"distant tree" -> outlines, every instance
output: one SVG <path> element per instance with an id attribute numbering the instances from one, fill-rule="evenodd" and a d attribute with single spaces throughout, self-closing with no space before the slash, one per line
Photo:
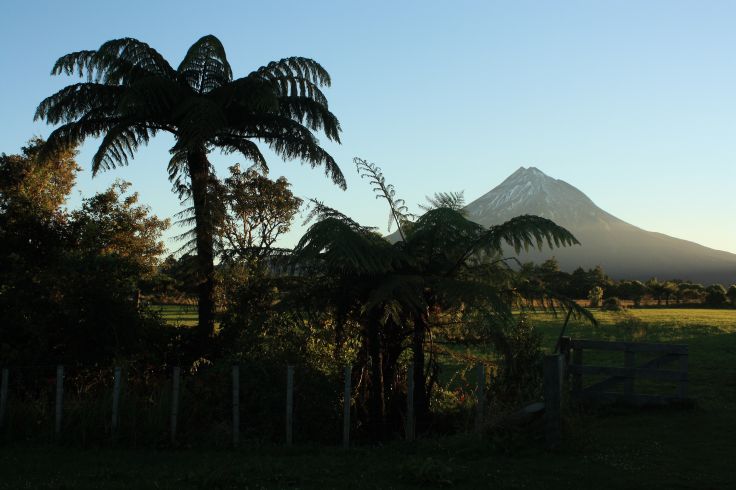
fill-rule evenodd
<path id="1" fill-rule="evenodd" d="M 197 295 L 196 279 L 197 275 L 197 261 L 196 256 L 185 254 L 177 257 L 172 254 L 167 257 L 160 265 L 155 276 L 152 280 L 149 293 L 169 298 L 176 298 L 177 301 L 182 299 L 191 300 L 196 299 Z"/>
<path id="2" fill-rule="evenodd" d="M 252 261 L 267 255 L 279 237 L 289 231 L 293 220 L 303 201 L 291 192 L 289 183 L 283 176 L 273 181 L 253 168 L 243 171 L 236 165 L 229 168 L 230 175 L 225 179 L 220 187 L 221 217 L 217 220 L 216 233 L 218 248 L 224 258 Z"/>
<path id="3" fill-rule="evenodd" d="M 726 293 L 728 298 L 732 305 L 736 306 L 736 284 L 732 284 L 729 288 Z"/>
<path id="4" fill-rule="evenodd" d="M 618 295 L 625 299 L 632 300 L 635 306 L 640 306 L 642 300 L 648 291 L 647 286 L 641 282 L 636 280 L 634 281 L 621 281 L 618 286 Z"/>
<path id="5" fill-rule="evenodd" d="M 560 268 L 559 263 L 555 256 L 551 258 L 546 260 L 539 267 L 541 272 L 547 274 L 554 274 L 560 272 Z"/>
<path id="6" fill-rule="evenodd" d="M 329 110 L 327 100 L 320 87 L 331 84 L 329 74 L 316 62 L 308 58 L 292 57 L 270 63 L 239 79 L 234 79 L 224 48 L 216 37 L 209 35 L 201 38 L 190 47 L 176 70 L 156 51 L 145 43 L 129 37 L 108 41 L 95 50 L 78 51 L 58 58 L 51 73 L 87 76 L 87 82 L 70 85 L 39 103 L 35 117 L 51 124 L 61 124 L 48 138 L 47 151 L 76 145 L 89 137 L 103 137 L 92 162 L 93 173 L 126 164 L 138 148 L 160 132 L 171 132 L 176 142 L 171 149 L 172 158 L 168 167 L 170 177 L 180 194 L 190 197 L 193 204 L 198 265 L 199 309 L 199 337 L 202 341 L 214 333 L 214 224 L 212 220 L 212 200 L 209 191 L 213 175 L 208 153 L 216 148 L 228 153 L 237 152 L 265 169 L 266 161 L 255 141 L 261 141 L 283 158 L 304 160 L 313 166 L 323 165 L 336 184 L 345 189 L 344 177 L 334 159 L 319 144 L 312 132 L 323 131 L 328 139 L 339 141 L 340 123 Z"/>
<path id="7" fill-rule="evenodd" d="M 722 285 L 718 284 L 713 284 L 705 288 L 705 301 L 707 305 L 714 306 L 721 306 L 725 305 L 728 299 L 726 289 Z"/>
<path id="8" fill-rule="evenodd" d="M 672 281 L 667 281 L 662 284 L 662 292 L 664 296 L 666 306 L 669 305 L 669 301 L 676 298 L 679 290 L 677 282 Z"/>
<path id="9" fill-rule="evenodd" d="M 705 295 L 705 290 L 704 285 L 684 282 L 679 284 L 678 285 L 678 291 L 677 296 L 679 301 L 692 302 L 703 302 Z"/>
<path id="10" fill-rule="evenodd" d="M 652 296 L 657 302 L 660 306 L 662 301 L 669 293 L 665 285 L 656 278 L 651 278 L 646 282 L 646 286 L 647 286 Z"/>
<path id="11" fill-rule="evenodd" d="M 548 291 L 552 291 L 561 295 L 568 296 L 568 292 L 570 288 L 570 275 L 560 269 L 559 263 L 555 257 L 553 257 L 543 262 L 537 269 L 538 276 L 542 283 L 544 288 Z"/>
<path id="12" fill-rule="evenodd" d="M 603 296 L 604 290 L 599 286 L 595 286 L 588 292 L 589 307 L 593 308 L 600 307 Z"/>
<path id="13" fill-rule="evenodd" d="M 579 299 L 587 298 L 590 290 L 596 286 L 606 289 L 612 282 L 605 273 L 600 265 L 586 271 L 580 267 L 574 271 L 569 278 L 569 283 L 568 296 Z"/>
<path id="14" fill-rule="evenodd" d="M 587 298 L 587 294 L 593 286 L 589 281 L 589 278 L 585 271 L 582 267 L 579 267 L 574 270 L 570 276 L 570 280 L 568 288 L 567 295 L 572 298 L 579 299 Z"/>
<path id="15" fill-rule="evenodd" d="M 588 270 L 587 274 L 588 276 L 588 280 L 590 284 L 599 286 L 604 288 L 610 285 L 611 281 L 603 269 L 600 265 L 596 265 L 596 267 Z"/>

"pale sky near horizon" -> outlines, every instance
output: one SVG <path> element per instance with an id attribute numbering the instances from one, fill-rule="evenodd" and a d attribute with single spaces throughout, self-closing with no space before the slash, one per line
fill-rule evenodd
<path id="1" fill-rule="evenodd" d="M 15 153 L 34 133 L 46 137 L 52 128 L 31 119 L 40 100 L 78 79 L 48 75 L 56 58 L 71 51 L 94 48 L 112 38 L 134 37 L 151 44 L 176 67 L 189 46 L 204 34 L 214 34 L 223 42 L 237 78 L 274 59 L 295 55 L 315 58 L 330 72 L 334 85 L 325 92 L 343 127 L 342 146 L 323 141 L 348 178 L 348 191 L 340 191 L 318 170 L 269 156 L 272 176 L 286 175 L 298 196 L 319 198 L 362 223 L 386 230 L 387 210 L 356 173 L 352 160 L 355 155 L 379 164 L 399 195 L 413 208 L 436 191 L 464 191 L 468 202 L 486 193 L 520 166 L 533 166 L 582 190 L 601 208 L 633 225 L 736 253 L 734 183 L 736 179 L 736 2 L 696 1 L 492 1 L 250 2 L 131 1 L 119 3 L 68 1 L 4 1 L 0 34 L 0 66 L 4 67 L 0 93 L 0 152 Z M 131 165 L 91 177 L 90 160 L 96 146 L 91 140 L 82 147 L 78 162 L 84 167 L 71 206 L 119 178 L 128 180 L 159 217 L 170 217 L 181 209 L 165 173 L 171 137 L 160 136 L 137 154 Z M 242 156 L 214 157 L 219 173 Z M 282 245 L 291 246 L 304 229 L 297 227 Z"/>

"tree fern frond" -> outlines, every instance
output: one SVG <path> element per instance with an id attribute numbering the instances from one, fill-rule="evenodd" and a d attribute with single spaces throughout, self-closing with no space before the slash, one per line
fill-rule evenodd
<path id="1" fill-rule="evenodd" d="M 297 122 L 279 116 L 276 125 L 265 125 L 243 132 L 246 134 L 250 133 L 250 137 L 263 141 L 276 153 L 284 159 L 300 159 L 309 164 L 312 168 L 323 165 L 325 169 L 325 174 L 331 177 L 332 181 L 342 189 L 347 187 L 345 178 L 337 163 L 331 155 L 320 146 L 316 138 L 305 128 Z"/>
<path id="2" fill-rule="evenodd" d="M 284 77 L 292 77 L 303 78 L 318 85 L 330 86 L 331 80 L 327 71 L 318 63 L 312 59 L 300 57 L 289 57 L 278 61 L 274 61 L 260 68 L 253 73 L 268 79 Z"/>
<path id="3" fill-rule="evenodd" d="M 390 245 L 378 235 L 364 232 L 339 219 L 331 217 L 320 220 L 311 226 L 300 240 L 294 249 L 294 259 L 298 262 L 313 263 L 318 260 L 322 264 L 321 268 L 325 269 L 369 275 L 379 274 L 390 270 L 394 264 L 394 254 Z"/>
<path id="4" fill-rule="evenodd" d="M 414 217 L 409 212 L 404 200 L 396 198 L 396 193 L 392 184 L 386 182 L 380 167 L 373 163 L 368 162 L 356 156 L 353 160 L 360 176 L 369 180 L 369 183 L 373 185 L 373 189 L 376 194 L 376 199 L 385 199 L 389 207 L 389 232 L 393 221 L 395 223 L 403 242 L 406 238 L 403 225 Z"/>
<path id="5" fill-rule="evenodd" d="M 150 138 L 156 134 L 156 130 L 133 124 L 121 123 L 108 130 L 92 160 L 92 170 L 94 176 L 101 169 L 107 170 L 121 165 L 124 166 L 128 164 L 129 158 L 132 158 L 136 150 L 142 145 L 147 144 Z"/>
<path id="6" fill-rule="evenodd" d="M 34 120 L 44 119 L 51 124 L 66 123 L 79 118 L 91 111 L 96 111 L 111 115 L 115 113 L 116 108 L 124 91 L 121 87 L 107 85 L 96 83 L 79 83 L 65 87 L 42 101 L 37 108 L 34 116 Z"/>
<path id="7" fill-rule="evenodd" d="M 216 88 L 206 95 L 217 101 L 228 113 L 230 120 L 236 125 L 240 122 L 248 119 L 253 113 L 277 113 L 279 106 L 279 97 L 273 86 L 269 82 L 257 77 L 248 76 L 234 80 L 226 85 Z"/>
<path id="8" fill-rule="evenodd" d="M 425 311 L 427 306 L 423 293 L 425 286 L 424 278 L 420 275 L 408 274 L 391 274 L 382 278 L 375 286 L 371 288 L 367 297 L 361 306 L 361 313 L 365 314 L 374 309 L 384 309 L 383 322 L 390 318 L 396 323 L 402 323 L 402 317 L 408 313 L 413 313 Z"/>
<path id="9" fill-rule="evenodd" d="M 120 98 L 116 110 L 122 117 L 135 117 L 141 119 L 165 120 L 170 118 L 179 102 L 187 99 L 187 95 L 179 84 L 174 80 L 156 76 L 146 76 L 138 79 L 131 83 Z M 169 123 L 169 131 L 176 134 L 176 128 Z"/>
<path id="10" fill-rule="evenodd" d="M 228 62 L 224 48 L 221 42 L 214 35 L 208 35 L 201 38 L 192 45 L 177 69 L 180 78 L 188 84 L 196 93 L 205 94 L 232 81 L 232 69 Z"/>
<path id="11" fill-rule="evenodd" d="M 576 238 L 567 230 L 548 219 L 529 215 L 524 215 L 513 218 L 502 224 L 493 226 L 481 237 L 478 245 L 490 248 L 495 251 L 500 252 L 504 243 L 512 247 L 517 254 L 522 250 L 527 251 L 532 247 L 540 249 L 546 244 L 550 248 L 580 244 Z"/>
<path id="12" fill-rule="evenodd" d="M 68 147 L 75 147 L 82 143 L 88 137 L 98 137 L 119 123 L 120 119 L 103 117 L 97 118 L 96 112 L 92 111 L 75 121 L 64 124 L 60 126 L 51 133 L 47 139 L 46 144 L 42 147 L 40 157 L 45 158 L 59 148 Z"/>
<path id="13" fill-rule="evenodd" d="M 223 128 L 228 127 L 228 121 L 221 107 L 209 98 L 203 97 L 190 97 L 178 105 L 172 116 L 177 125 L 179 137 L 175 149 L 190 147 L 202 147 L 208 139 L 212 138 Z"/>
<path id="14" fill-rule="evenodd" d="M 280 110 L 280 114 L 305 124 L 309 129 L 317 131 L 324 130 L 325 135 L 330 139 L 339 143 L 340 139 L 339 134 L 341 130 L 339 122 L 335 116 L 323 105 L 307 97 L 301 96 L 288 96 L 279 98 Z"/>
<path id="15" fill-rule="evenodd" d="M 172 189 L 178 196 L 181 201 L 189 197 L 190 197 L 191 190 L 189 185 L 184 182 L 184 177 L 188 177 L 187 158 L 187 152 L 184 150 L 177 150 L 171 149 L 172 156 L 167 166 L 167 171 L 169 176 L 169 180 L 172 184 Z"/>
<path id="16" fill-rule="evenodd" d="M 329 218 L 338 220 L 342 222 L 352 229 L 361 233 L 367 234 L 376 232 L 376 228 L 372 227 L 368 227 L 361 225 L 346 215 L 336 209 L 326 205 L 321 201 L 313 198 L 308 200 L 308 206 L 309 210 L 303 224 L 304 226 L 314 220 L 321 221 Z"/>
<path id="17" fill-rule="evenodd" d="M 450 193 L 443 192 L 435 193 L 433 197 L 426 196 L 427 205 L 420 205 L 419 207 L 426 212 L 433 209 L 442 208 L 442 207 L 451 209 L 465 215 L 463 209 L 465 206 L 464 190 L 459 192 L 448 192 Z"/>
<path id="18" fill-rule="evenodd" d="M 97 72 L 96 79 L 106 84 L 115 85 L 121 84 L 126 85 L 141 77 L 156 76 L 171 79 L 175 79 L 176 73 L 163 56 L 146 43 L 133 38 L 123 38 L 108 41 L 99 47 L 90 61 L 90 67 Z"/>
<path id="19" fill-rule="evenodd" d="M 252 161 L 254 166 L 261 172 L 268 175 L 269 168 L 265 159 L 258 147 L 255 143 L 245 138 L 239 137 L 236 135 L 226 135 L 216 136 L 212 142 L 226 154 L 237 152 L 241 153 L 246 159 Z"/>
<path id="20" fill-rule="evenodd" d="M 92 60 L 96 52 L 95 50 L 84 50 L 70 53 L 59 58 L 52 67 L 51 74 L 56 75 L 64 74 L 69 75 L 74 75 L 75 73 L 80 77 L 86 76 L 89 81 L 93 80 L 94 68 L 90 66 Z"/>

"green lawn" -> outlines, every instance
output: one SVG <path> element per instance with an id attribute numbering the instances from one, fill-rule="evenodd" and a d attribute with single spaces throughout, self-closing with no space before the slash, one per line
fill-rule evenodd
<path id="1" fill-rule="evenodd" d="M 597 328 L 575 322 L 568 331 L 573 338 L 655 341 L 686 343 L 690 346 L 690 394 L 698 401 L 694 408 L 627 409 L 614 407 L 570 413 L 566 420 L 564 445 L 558 450 L 549 453 L 538 436 L 513 434 L 485 441 L 468 435 L 422 440 L 413 445 L 399 442 L 380 447 L 362 447 L 345 452 L 335 447 L 296 446 L 293 450 L 274 446 L 248 447 L 238 450 L 143 450 L 100 448 L 85 449 L 17 443 L 0 447 L 0 488 L 89 489 L 155 488 L 160 489 L 354 488 L 561 488 L 670 488 L 717 489 L 736 488 L 736 472 L 733 467 L 736 439 L 736 310 L 642 309 L 622 314 L 596 313 L 601 322 Z M 553 347 L 563 319 L 535 313 L 534 318 L 544 336 L 545 348 Z"/>
<path id="2" fill-rule="evenodd" d="M 188 327 L 196 325 L 198 320 L 197 308 L 196 305 L 166 305 L 156 304 L 149 307 L 152 311 L 158 312 L 161 316 L 161 318 L 171 325 L 178 327 L 184 326 Z"/>

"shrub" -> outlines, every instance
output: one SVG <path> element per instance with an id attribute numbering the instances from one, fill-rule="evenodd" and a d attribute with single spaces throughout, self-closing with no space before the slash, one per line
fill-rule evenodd
<path id="1" fill-rule="evenodd" d="M 647 337 L 648 331 L 647 325 L 638 318 L 627 314 L 622 320 L 616 323 L 616 327 L 621 330 L 625 340 L 630 341 L 638 341 Z"/>
<path id="2" fill-rule="evenodd" d="M 513 328 L 506 329 L 494 340 L 495 348 L 503 355 L 503 362 L 492 375 L 488 392 L 490 402 L 504 406 L 511 409 L 517 409 L 519 404 L 539 398 L 541 394 L 543 353 L 541 347 L 542 338 L 540 334 L 526 316 L 522 316 Z"/>
<path id="3" fill-rule="evenodd" d="M 601 307 L 602 311 L 621 311 L 624 307 L 621 301 L 618 297 L 609 297 L 604 300 Z"/>

